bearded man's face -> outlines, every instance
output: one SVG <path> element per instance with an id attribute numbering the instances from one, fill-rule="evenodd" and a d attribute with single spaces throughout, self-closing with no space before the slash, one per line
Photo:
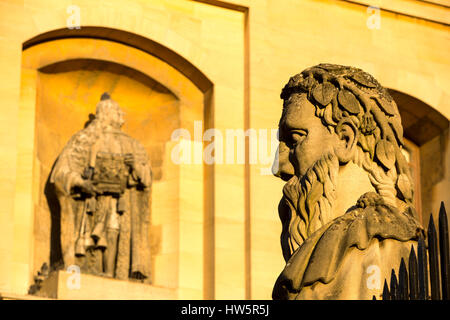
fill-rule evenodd
<path id="1" fill-rule="evenodd" d="M 279 125 L 279 149 L 272 169 L 274 174 L 287 182 L 283 189 L 283 197 L 280 203 L 279 210 L 280 218 L 283 224 L 281 243 L 284 257 L 287 261 L 297 247 L 312 233 L 333 218 L 331 210 L 334 199 L 333 193 L 335 189 L 336 180 L 339 162 L 335 154 L 336 146 L 342 144 L 334 129 L 330 131 L 316 114 L 316 108 L 307 98 L 305 93 L 293 93 L 284 103 L 284 110 Z"/>
<path id="2" fill-rule="evenodd" d="M 301 179 L 309 169 L 313 167 L 316 162 L 325 156 L 333 153 L 333 147 L 339 143 L 339 139 L 337 134 L 328 130 L 319 117 L 315 116 L 315 107 L 307 98 L 305 93 L 293 93 L 285 103 L 285 110 L 279 124 L 279 142 L 278 156 L 275 160 L 273 168 L 274 174 L 286 181 L 290 180 L 294 175 Z"/>

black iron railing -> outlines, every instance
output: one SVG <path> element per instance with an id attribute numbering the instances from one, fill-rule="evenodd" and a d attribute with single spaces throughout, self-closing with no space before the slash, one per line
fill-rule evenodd
<path id="1" fill-rule="evenodd" d="M 426 246 L 424 239 L 418 239 L 417 256 L 413 245 L 409 256 L 408 269 L 403 258 L 402 258 L 398 272 L 398 279 L 395 270 L 392 270 L 389 287 L 387 279 L 385 281 L 382 296 L 382 300 L 449 300 L 450 296 L 450 263 L 449 258 L 450 254 L 449 247 L 448 221 L 444 204 L 442 201 L 439 213 L 439 234 L 437 233 L 432 214 L 430 218 L 427 231 L 427 238 L 428 246 Z"/>

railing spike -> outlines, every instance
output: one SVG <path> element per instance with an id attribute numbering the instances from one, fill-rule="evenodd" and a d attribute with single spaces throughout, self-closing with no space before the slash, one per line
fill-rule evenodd
<path id="1" fill-rule="evenodd" d="M 422 232 L 418 237 L 417 256 L 415 250 L 414 245 L 411 246 L 407 268 L 404 257 L 401 261 L 397 279 L 395 269 L 392 269 L 389 289 L 387 279 L 385 279 L 382 295 L 382 300 L 426 300 L 430 299 L 435 300 L 450 300 L 450 243 L 448 224 L 448 219 L 444 203 L 441 202 L 439 213 L 438 233 L 435 226 L 433 215 L 431 213 L 426 235 L 427 239 L 426 245 Z M 376 300 L 375 295 L 372 299 Z"/>
<path id="2" fill-rule="evenodd" d="M 406 269 L 406 265 L 404 260 L 402 257 L 399 270 L 399 277 L 398 282 L 399 280 L 399 299 L 402 300 L 408 300 L 409 293 L 408 286 L 408 274 Z"/>
<path id="3" fill-rule="evenodd" d="M 449 271 L 450 273 L 449 248 L 449 236 L 447 215 L 445 209 L 444 202 L 441 202 L 439 214 L 439 236 L 440 258 L 441 276 L 442 298 L 444 300 L 450 300 L 450 278 Z"/>
<path id="4" fill-rule="evenodd" d="M 427 254 L 425 246 L 424 239 L 420 236 L 418 243 L 418 269 L 419 291 L 419 300 L 428 300 L 428 269 Z"/>
<path id="5" fill-rule="evenodd" d="M 430 214 L 430 219 L 428 227 L 428 245 L 429 257 L 430 273 L 431 295 L 431 300 L 440 300 L 440 292 L 439 269 L 439 265 L 438 250 L 436 229 L 434 223 L 432 214 Z"/>
<path id="6" fill-rule="evenodd" d="M 415 300 L 419 299 L 419 290 L 418 271 L 418 267 L 416 254 L 414 248 L 413 244 L 411 247 L 411 251 L 409 257 L 409 289 L 410 287 L 409 294 L 409 299 L 411 300 Z"/>
<path id="7" fill-rule="evenodd" d="M 390 298 L 390 294 L 387 282 L 387 281 L 385 278 L 384 284 L 382 296 L 382 300 L 391 300 Z"/>
<path id="8" fill-rule="evenodd" d="M 390 294 L 391 300 L 399 300 L 398 284 L 396 275 L 394 270 L 393 268 L 391 273 L 390 290 Z"/>

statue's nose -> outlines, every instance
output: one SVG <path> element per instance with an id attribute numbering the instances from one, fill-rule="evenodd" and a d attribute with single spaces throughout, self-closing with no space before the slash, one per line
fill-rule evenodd
<path id="1" fill-rule="evenodd" d="M 286 181 L 290 179 L 295 173 L 295 170 L 289 158 L 290 149 L 286 145 L 284 142 L 280 142 L 275 157 L 272 167 L 272 174 Z"/>

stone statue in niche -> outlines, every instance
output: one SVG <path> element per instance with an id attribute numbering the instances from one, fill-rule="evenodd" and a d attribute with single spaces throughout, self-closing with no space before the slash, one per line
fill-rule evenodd
<path id="1" fill-rule="evenodd" d="M 403 131 L 397 106 L 387 91 L 371 75 L 357 68 L 330 64 L 319 64 L 292 77 L 282 90 L 283 108 L 279 126 L 279 148 L 272 170 L 275 175 L 286 181 L 279 207 L 279 215 L 282 222 L 281 246 L 286 265 L 275 284 L 272 295 L 274 299 L 370 299 L 381 296 L 384 280 L 389 277 L 392 269 L 397 268 L 402 257 L 407 260 L 412 245 L 416 246 L 420 236 L 424 235 L 412 204 L 413 198 L 413 189 L 408 165 L 401 151 L 403 143 Z"/>
<path id="2" fill-rule="evenodd" d="M 61 210 L 60 215 L 60 234 L 61 248 L 64 266 L 78 265 L 82 272 L 125 280 L 136 279 L 146 282 L 150 282 L 150 244 L 149 240 L 150 202 L 152 174 L 148 156 L 141 143 L 122 132 L 121 128 L 124 123 L 124 114 L 117 103 L 105 92 L 97 105 L 95 117 L 86 127 L 71 138 L 59 156 L 51 173 L 50 182 L 54 184 Z"/>

